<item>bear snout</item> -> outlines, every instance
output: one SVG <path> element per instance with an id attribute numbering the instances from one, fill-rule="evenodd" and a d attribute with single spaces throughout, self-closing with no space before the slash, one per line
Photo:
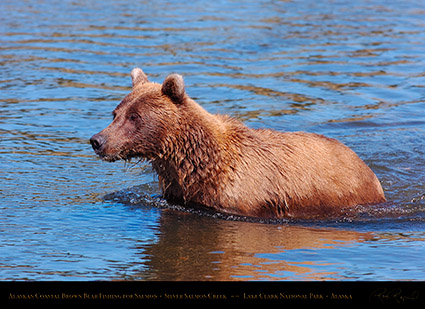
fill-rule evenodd
<path id="1" fill-rule="evenodd" d="M 101 135 L 99 133 L 97 134 L 96 134 L 90 138 L 90 142 L 95 152 L 98 152 L 105 142 L 105 138 Z"/>

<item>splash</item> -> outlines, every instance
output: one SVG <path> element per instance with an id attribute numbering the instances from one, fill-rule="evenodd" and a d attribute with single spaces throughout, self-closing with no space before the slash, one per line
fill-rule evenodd
<path id="1" fill-rule="evenodd" d="M 223 220 L 253 222 L 257 223 L 276 224 L 316 222 L 336 222 L 340 223 L 347 222 L 351 222 L 376 223 L 382 221 L 414 221 L 425 222 L 425 206 L 422 198 L 419 202 L 413 200 L 409 203 L 396 204 L 398 203 L 388 202 L 377 205 L 360 205 L 350 208 L 343 209 L 339 215 L 326 218 L 316 219 L 295 220 L 290 218 L 286 219 L 266 219 L 243 216 L 221 213 L 201 206 L 191 207 L 169 203 L 157 192 L 157 184 L 153 183 L 149 183 L 128 188 L 107 194 L 103 198 L 104 200 L 127 205 L 142 207 L 153 207 L 165 210 L 169 210 L 214 218 Z"/>

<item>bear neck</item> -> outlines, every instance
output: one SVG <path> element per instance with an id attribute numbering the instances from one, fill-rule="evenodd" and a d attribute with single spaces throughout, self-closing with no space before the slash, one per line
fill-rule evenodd
<path id="1" fill-rule="evenodd" d="M 226 136 L 228 131 L 226 120 L 211 114 L 189 98 L 180 109 L 178 123 L 175 128 L 170 128 L 168 135 L 165 139 L 161 153 L 156 159 L 152 160 L 153 167 L 158 175 L 160 184 L 165 198 L 169 198 L 185 202 L 193 202 L 201 204 L 210 203 L 206 200 L 210 196 L 216 196 L 217 184 L 224 182 L 219 178 L 227 175 L 234 159 L 236 143 L 231 146 L 233 151 L 229 151 L 229 141 Z"/>

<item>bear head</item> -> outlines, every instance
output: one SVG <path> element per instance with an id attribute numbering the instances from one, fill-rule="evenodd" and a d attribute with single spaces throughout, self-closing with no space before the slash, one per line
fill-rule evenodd
<path id="1" fill-rule="evenodd" d="M 185 91 L 184 82 L 182 76 L 177 74 L 172 74 L 168 75 L 162 84 L 154 83 L 149 81 L 145 73 L 140 68 L 136 68 L 131 71 L 132 85 L 132 92 L 123 99 L 113 112 L 113 120 L 111 124 L 103 130 L 91 137 L 90 142 L 95 152 L 101 159 L 112 162 L 118 160 L 129 160 L 135 157 L 147 159 L 154 159 L 160 154 L 163 147 L 163 143 L 168 134 L 170 129 L 175 128 L 179 121 L 179 109 L 184 103 L 187 97 Z"/>

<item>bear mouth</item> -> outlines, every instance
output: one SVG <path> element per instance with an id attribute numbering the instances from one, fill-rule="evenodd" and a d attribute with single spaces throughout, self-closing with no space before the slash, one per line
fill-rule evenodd
<path id="1" fill-rule="evenodd" d="M 121 158 L 115 156 L 105 155 L 99 155 L 99 158 L 103 161 L 109 162 L 113 162 L 121 160 Z"/>
<path id="2" fill-rule="evenodd" d="M 126 153 L 122 152 L 117 154 L 107 154 L 99 152 L 100 153 L 95 152 L 102 161 L 109 162 L 124 161 L 126 165 L 130 165 L 133 164 L 133 160 L 134 158 L 136 162 L 134 165 L 136 165 L 142 162 L 147 160 L 147 159 L 141 156 L 136 154 Z"/>
<path id="3" fill-rule="evenodd" d="M 113 162 L 121 160 L 126 160 L 131 159 L 126 155 L 125 155 L 122 153 L 108 154 L 100 150 L 95 150 L 95 152 L 99 158 L 103 161 L 109 162 Z"/>

